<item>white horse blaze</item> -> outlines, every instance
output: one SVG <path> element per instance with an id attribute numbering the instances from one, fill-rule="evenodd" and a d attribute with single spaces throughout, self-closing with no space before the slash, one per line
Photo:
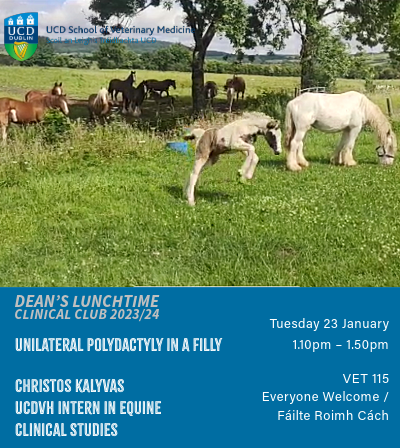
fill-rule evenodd
<path id="1" fill-rule="evenodd" d="M 17 114 L 15 109 L 11 109 L 10 112 L 10 117 L 12 122 L 18 122 Z"/>
<path id="2" fill-rule="evenodd" d="M 364 95 L 358 92 L 348 92 L 341 94 L 305 93 L 288 103 L 286 114 L 286 146 L 288 150 L 287 166 L 290 171 L 298 171 L 309 165 L 303 154 L 303 139 L 311 127 L 326 133 L 333 133 L 342 132 L 342 139 L 331 159 L 333 163 L 348 166 L 357 165 L 352 155 L 356 140 L 364 125 L 368 124 L 377 132 L 383 152 L 380 156 L 380 163 L 384 165 L 392 165 L 397 149 L 396 136 L 393 132 L 390 123 L 380 109 Z"/>

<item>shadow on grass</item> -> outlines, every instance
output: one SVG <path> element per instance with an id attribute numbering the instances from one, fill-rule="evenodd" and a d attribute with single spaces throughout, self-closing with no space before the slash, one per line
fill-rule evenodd
<path id="1" fill-rule="evenodd" d="M 189 126 L 193 123 L 192 108 L 192 99 L 188 96 L 178 96 L 170 95 L 175 97 L 175 110 L 173 114 L 168 108 L 162 107 L 157 117 L 157 109 L 153 100 L 146 99 L 141 108 L 141 115 L 138 119 L 130 115 L 122 115 L 122 100 L 119 104 L 119 111 L 113 114 L 118 117 L 144 131 L 163 132 L 170 131 L 183 126 Z M 86 105 L 78 104 L 69 104 L 70 112 L 69 117 L 73 120 L 89 120 L 89 112 Z M 226 101 L 221 94 L 221 98 L 217 98 L 214 103 L 214 108 L 205 110 L 205 118 L 227 113 L 228 109 Z M 245 102 L 239 101 L 239 103 L 234 103 L 232 114 L 241 112 L 245 106 Z M 79 103 L 87 100 L 82 99 L 71 99 L 71 101 Z"/>
<path id="2" fill-rule="evenodd" d="M 201 189 L 196 190 L 196 199 L 204 199 L 210 203 L 214 203 L 223 202 L 231 199 L 232 197 L 231 195 L 226 193 L 221 192 L 209 191 Z M 183 184 L 181 187 L 175 186 L 166 186 L 165 189 L 170 195 L 176 199 L 182 199 L 186 200 Z"/>

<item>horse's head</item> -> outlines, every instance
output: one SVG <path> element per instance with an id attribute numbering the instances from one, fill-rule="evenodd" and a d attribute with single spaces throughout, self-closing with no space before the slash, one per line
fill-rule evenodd
<path id="1" fill-rule="evenodd" d="M 379 146 L 376 150 L 381 165 L 388 166 L 393 165 L 397 150 L 397 141 L 396 134 L 391 130 L 389 130 L 386 135 L 385 142 L 384 140 L 383 146 Z"/>
<path id="2" fill-rule="evenodd" d="M 282 152 L 281 139 L 282 141 L 282 133 L 280 127 L 280 122 L 276 120 L 271 120 L 267 125 L 266 129 L 263 134 L 267 142 L 273 151 L 275 155 L 280 155 Z"/>
<path id="3" fill-rule="evenodd" d="M 225 92 L 229 87 L 232 87 L 233 81 L 233 79 L 228 79 L 225 84 L 224 88 Z"/>
<path id="4" fill-rule="evenodd" d="M 132 79 L 132 82 L 135 83 L 136 81 L 136 71 L 131 71 L 131 74 L 130 75 Z"/>
<path id="5" fill-rule="evenodd" d="M 53 96 L 52 99 L 51 103 L 53 108 L 56 108 L 61 110 L 64 115 L 68 115 L 69 114 L 69 110 L 68 106 L 67 99 L 66 95 L 61 95 L 57 96 Z"/>
<path id="6" fill-rule="evenodd" d="M 62 82 L 60 83 L 55 82 L 55 83 L 51 92 L 52 95 L 63 95 Z"/>
<path id="7" fill-rule="evenodd" d="M 174 80 L 170 80 L 170 86 L 172 86 L 175 90 L 176 88 L 176 81 Z"/>

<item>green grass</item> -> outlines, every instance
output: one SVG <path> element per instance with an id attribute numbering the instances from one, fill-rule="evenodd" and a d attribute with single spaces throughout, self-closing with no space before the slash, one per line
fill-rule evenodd
<path id="1" fill-rule="evenodd" d="M 306 155 L 312 164 L 310 169 L 297 174 L 285 171 L 284 156 L 275 157 L 260 138 L 257 144 L 260 162 L 254 179 L 245 186 L 238 182 L 237 171 L 243 162 L 241 155 L 223 156 L 217 165 L 206 170 L 200 180 L 196 195 L 198 205 L 192 210 L 182 196 L 182 189 L 192 167 L 193 157 L 166 151 L 164 138 L 141 132 L 125 124 L 116 123 L 106 127 L 73 124 L 71 135 L 55 146 L 45 143 L 46 132 L 42 127 L 12 128 L 9 145 L 0 151 L 0 225 L 1 231 L 0 262 L 0 286 L 84 286 L 195 285 L 382 286 L 400 286 L 400 188 L 400 169 L 398 165 L 388 169 L 378 166 L 374 150 L 376 144 L 374 134 L 363 132 L 358 142 L 356 155 L 359 165 L 354 168 L 333 167 L 327 161 L 339 137 L 312 132 L 306 142 Z M 72 81 L 80 72 L 64 70 L 55 78 L 56 70 L 43 70 L 47 78 L 37 76 L 38 69 L 23 69 L 13 76 L 0 69 L 0 89 L 30 84 L 36 88 L 46 88 L 53 79 L 63 79 L 69 92 L 79 95 L 87 94 L 94 79 L 109 78 L 102 72 L 87 73 L 84 86 Z M 288 80 L 264 78 L 261 86 L 277 85 Z"/>
<path id="2" fill-rule="evenodd" d="M 124 79 L 129 75 L 129 70 L 81 70 L 62 68 L 33 68 L 0 66 L 0 97 L 8 96 L 22 100 L 27 92 L 32 89 L 49 90 L 53 85 L 55 81 L 62 81 L 66 93 L 73 98 L 87 99 L 90 94 L 97 93 L 101 87 L 107 87 L 110 80 L 114 78 Z M 176 96 L 178 106 L 189 106 L 191 99 L 191 73 L 173 72 L 163 72 L 136 70 L 138 82 L 147 79 L 166 79 L 171 78 L 176 80 L 177 88 L 172 94 Z M 245 75 L 247 90 L 247 95 L 255 96 L 265 89 L 294 91 L 295 87 L 299 86 L 300 80 L 292 77 L 270 77 L 251 75 Z M 398 90 L 385 93 L 369 95 L 382 109 L 386 111 L 386 97 L 390 96 L 393 101 L 395 115 L 400 115 L 400 80 L 383 81 L 379 80 L 377 84 L 395 86 Z M 206 74 L 206 80 L 213 80 L 220 86 L 218 100 L 220 105 L 225 105 L 226 99 L 222 86 L 230 75 L 224 74 Z M 337 88 L 339 92 L 351 90 L 364 91 L 364 82 L 360 80 L 339 80 Z M 148 109 L 152 110 L 152 103 L 146 103 L 144 109 L 144 114 Z"/>

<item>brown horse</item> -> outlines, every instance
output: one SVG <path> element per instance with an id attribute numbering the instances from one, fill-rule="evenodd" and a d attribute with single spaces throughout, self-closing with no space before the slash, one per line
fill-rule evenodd
<path id="1" fill-rule="evenodd" d="M 169 95 L 169 88 L 172 87 L 175 91 L 176 87 L 176 81 L 171 79 L 167 79 L 162 81 L 160 81 L 153 79 L 151 79 L 146 81 L 147 86 L 149 92 L 154 91 L 159 92 L 161 96 L 163 92 L 166 92 L 168 97 Z"/>
<path id="2" fill-rule="evenodd" d="M 224 88 L 227 92 L 227 97 L 229 109 L 229 112 L 231 112 L 235 94 L 236 92 L 236 99 L 238 102 L 239 98 L 239 95 L 241 92 L 242 96 L 242 101 L 244 98 L 244 96 L 246 88 L 246 84 L 243 78 L 241 77 L 237 77 L 235 74 L 232 79 L 228 79 L 225 84 Z"/>
<path id="3" fill-rule="evenodd" d="M 142 81 L 137 88 L 131 87 L 124 92 L 123 97 L 123 106 L 122 113 L 125 114 L 131 113 L 135 116 L 141 116 L 141 111 L 140 107 L 141 107 L 147 94 L 148 90 L 147 85 L 147 81 Z"/>
<path id="4" fill-rule="evenodd" d="M 107 115 L 111 112 L 111 108 L 113 107 L 114 103 L 109 100 L 109 96 L 108 92 L 106 88 L 102 88 L 97 94 L 93 94 L 89 96 L 88 101 L 88 107 L 91 119 L 98 117 L 103 121 Z"/>
<path id="5" fill-rule="evenodd" d="M 204 96 L 206 100 L 208 106 L 214 107 L 213 106 L 213 101 L 215 97 L 216 97 L 218 93 L 218 89 L 217 84 L 213 81 L 209 81 L 205 83 L 204 88 Z"/>
<path id="6" fill-rule="evenodd" d="M 7 135 L 7 128 L 11 122 L 22 124 L 35 123 L 42 121 L 47 110 L 52 109 L 59 109 L 66 115 L 68 115 L 69 111 L 65 95 L 47 95 L 40 99 L 29 102 L 25 102 L 9 98 L 0 98 L 0 126 L 2 133 L 2 138 L 5 142 Z"/>
<path id="7" fill-rule="evenodd" d="M 125 94 L 124 93 L 127 89 L 132 88 L 133 85 L 136 81 L 136 71 L 131 71 L 131 72 L 127 79 L 124 80 L 114 79 L 110 81 L 108 91 L 110 95 L 112 100 L 116 100 L 118 95 L 118 93 L 122 93 L 123 96 Z"/>
<path id="8" fill-rule="evenodd" d="M 25 96 L 25 101 L 28 102 L 40 99 L 44 96 L 51 95 L 55 95 L 59 96 L 64 95 L 64 93 L 62 87 L 62 82 L 60 83 L 55 82 L 55 83 L 52 89 L 48 92 L 33 90 L 29 91 Z"/>

